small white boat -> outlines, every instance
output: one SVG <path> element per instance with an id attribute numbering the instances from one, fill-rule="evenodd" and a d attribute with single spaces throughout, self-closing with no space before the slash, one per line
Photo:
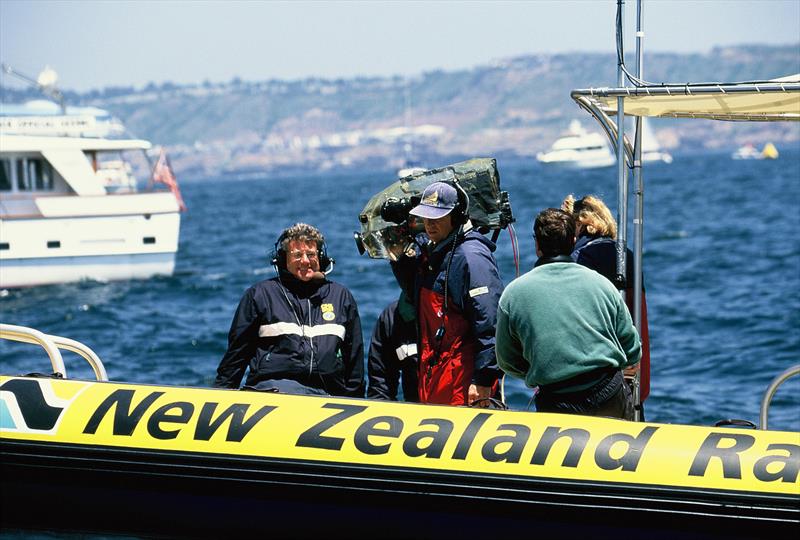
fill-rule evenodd
<path id="1" fill-rule="evenodd" d="M 751 160 L 772 159 L 778 159 L 779 153 L 776 148 L 772 143 L 767 143 L 760 152 L 753 144 L 749 143 L 737 149 L 731 156 L 732 159 L 738 160 L 753 159 Z"/>
<path id="2" fill-rule="evenodd" d="M 413 148 L 413 134 L 411 131 L 412 120 L 411 122 L 411 96 L 409 82 L 410 81 L 406 80 L 405 93 L 405 100 L 404 121 L 406 133 L 403 148 L 403 159 L 401 167 L 397 170 L 397 178 L 404 178 L 424 173 L 427 169 L 422 166 L 420 162 L 416 159 Z"/>
<path id="3" fill-rule="evenodd" d="M 752 144 L 746 144 L 746 145 L 739 147 L 731 156 L 732 159 L 737 160 L 758 160 L 763 159 L 762 153 L 757 150 Z"/>
<path id="4" fill-rule="evenodd" d="M 404 178 L 423 173 L 428 169 L 421 166 L 421 165 L 414 157 L 411 140 L 409 138 L 404 145 L 404 156 L 401 167 L 397 170 L 397 178 Z"/>
<path id="5" fill-rule="evenodd" d="M 53 102 L 38 101 L 20 106 L 0 106 L 0 276 L 0 289 L 72 282 L 87 279 L 102 281 L 130 279 L 173 274 L 178 243 L 182 200 L 176 183 L 164 156 L 152 168 L 145 152 L 152 147 L 146 140 L 109 138 L 122 132 L 122 125 L 104 110 L 90 108 L 61 108 Z M 132 163 L 151 178 L 147 189 L 140 191 Z M 172 191 L 156 191 L 153 185 L 160 181 Z"/>
<path id="6" fill-rule="evenodd" d="M 403 178 L 411 176 L 418 174 L 424 173 L 427 169 L 417 166 L 405 166 L 397 171 L 397 178 Z"/>
<path id="7" fill-rule="evenodd" d="M 594 132 L 590 133 L 582 126 L 578 120 L 574 120 L 570 123 L 568 131 L 565 135 L 554 142 L 548 151 L 538 153 L 536 157 L 537 161 L 550 165 L 557 165 L 572 168 L 592 168 L 607 167 L 615 164 L 615 158 L 602 135 Z"/>

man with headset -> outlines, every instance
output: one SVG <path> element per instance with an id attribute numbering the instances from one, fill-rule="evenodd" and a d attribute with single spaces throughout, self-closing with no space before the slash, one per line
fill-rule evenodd
<path id="1" fill-rule="evenodd" d="M 503 289 L 494 255 L 495 244 L 473 229 L 468 217 L 468 196 L 457 183 L 435 182 L 425 189 L 419 204 L 410 211 L 411 216 L 422 218 L 429 241 L 411 256 L 405 256 L 392 263 L 392 268 L 400 285 L 414 301 L 418 323 L 419 383 L 419 400 L 424 403 L 488 406 L 500 374 L 495 358 L 494 337 L 498 301 Z"/>
<path id="2" fill-rule="evenodd" d="M 276 277 L 256 283 L 245 292 L 234 315 L 228 337 L 228 348 L 219 365 L 215 382 L 215 387 L 238 388 L 248 366 L 245 389 L 292 393 L 364 397 L 364 369 L 362 331 L 357 305 L 350 291 L 342 285 L 327 279 L 324 271 L 334 263 L 326 254 L 324 238 L 318 229 L 307 224 L 297 223 L 283 231 L 275 245 L 275 257 L 273 261 L 278 273 Z"/>

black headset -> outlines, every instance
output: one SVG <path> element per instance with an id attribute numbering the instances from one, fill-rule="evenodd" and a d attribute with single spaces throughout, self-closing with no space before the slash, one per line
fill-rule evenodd
<path id="1" fill-rule="evenodd" d="M 281 234 L 276 241 L 273 247 L 271 264 L 278 268 L 287 269 L 286 252 L 283 246 L 283 242 L 287 239 L 289 230 L 287 227 Z M 327 274 L 332 270 L 336 260 L 328 256 L 326 243 L 324 240 L 317 244 L 320 271 Z"/>
<path id="2" fill-rule="evenodd" d="M 457 202 L 455 207 L 453 210 L 453 218 L 452 222 L 454 226 L 457 226 L 465 224 L 469 218 L 469 197 L 465 190 L 457 180 L 446 180 L 442 182 L 454 187 L 457 193 Z"/>

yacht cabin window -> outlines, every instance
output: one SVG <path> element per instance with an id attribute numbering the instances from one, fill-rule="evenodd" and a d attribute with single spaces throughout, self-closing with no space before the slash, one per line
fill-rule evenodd
<path id="1" fill-rule="evenodd" d="M 11 191 L 12 187 L 11 168 L 11 164 L 10 160 L 6 159 L 2 159 L 0 162 L 0 191 Z"/>
<path id="2" fill-rule="evenodd" d="M 53 191 L 54 178 L 52 166 L 48 162 L 41 158 L 20 158 L 16 160 L 16 167 L 17 187 L 19 191 Z"/>

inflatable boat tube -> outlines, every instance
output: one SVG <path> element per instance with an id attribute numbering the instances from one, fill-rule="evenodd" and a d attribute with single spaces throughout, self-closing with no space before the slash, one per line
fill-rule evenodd
<path id="1" fill-rule="evenodd" d="M 170 536 L 252 536 L 418 538 L 510 534 L 609 537 L 772 538 L 794 536 L 800 523 L 800 433 L 627 422 L 602 418 L 197 388 L 0 376 L 0 449 L 2 453 L 2 521 L 4 528 Z"/>

